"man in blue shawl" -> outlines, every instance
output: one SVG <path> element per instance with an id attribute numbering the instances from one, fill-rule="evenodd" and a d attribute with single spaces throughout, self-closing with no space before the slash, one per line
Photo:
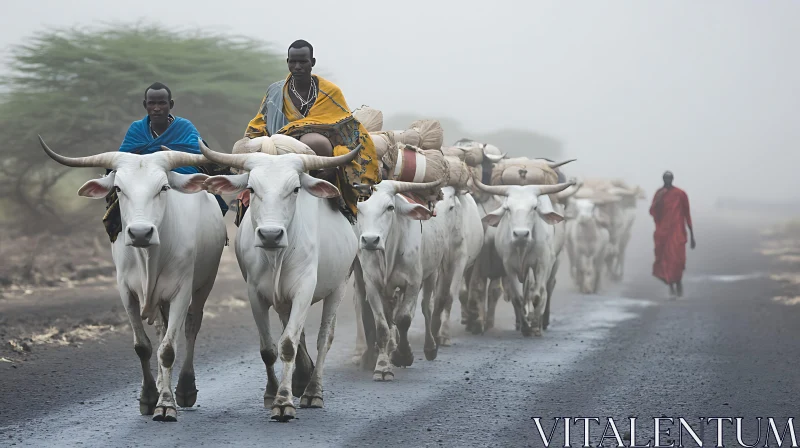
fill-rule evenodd
<path id="1" fill-rule="evenodd" d="M 118 151 L 144 155 L 163 150 L 162 145 L 174 150 L 201 155 L 198 140 L 200 136 L 194 125 L 187 119 L 175 116 L 170 113 L 175 104 L 171 96 L 171 91 L 166 85 L 156 82 L 148 87 L 145 91 L 143 105 L 147 113 L 146 117 L 131 124 Z M 106 199 L 108 205 L 103 221 L 110 238 L 113 243 L 121 230 L 121 220 L 116 193 L 113 189 Z M 191 174 L 203 172 L 210 175 L 223 174 L 231 174 L 228 169 L 218 169 L 210 171 L 197 167 L 187 166 L 173 169 L 172 171 L 183 174 Z M 227 205 L 219 195 L 215 195 L 224 215 L 228 209 Z"/>

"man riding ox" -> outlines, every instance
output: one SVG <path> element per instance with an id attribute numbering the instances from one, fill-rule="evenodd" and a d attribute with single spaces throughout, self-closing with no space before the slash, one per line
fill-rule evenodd
<path id="1" fill-rule="evenodd" d="M 133 122 L 130 126 L 119 149 L 120 152 L 144 155 L 168 149 L 200 155 L 198 143 L 199 133 L 190 120 L 175 116 L 171 112 L 175 105 L 171 90 L 164 84 L 157 82 L 146 87 L 142 104 L 147 113 L 143 119 Z M 112 190 L 106 198 L 107 208 L 103 222 L 112 244 L 122 229 L 117 193 Z M 172 171 L 183 174 L 193 174 L 203 172 L 207 174 L 224 174 L 229 172 L 211 163 L 201 167 L 187 166 L 174 168 Z M 220 196 L 215 196 L 224 217 L 228 207 Z M 107 170 L 106 175 L 112 170 Z"/>
<path id="2" fill-rule="evenodd" d="M 509 295 L 514 306 L 520 328 L 524 336 L 542 336 L 543 317 L 554 288 L 558 266 L 558 256 L 564 241 L 564 225 L 555 226 L 563 221 L 563 216 L 554 211 L 549 195 L 557 193 L 573 185 L 574 181 L 552 185 L 500 185 L 488 186 L 473 177 L 474 184 L 485 193 L 504 197 L 504 201 L 500 207 L 483 217 L 484 224 L 498 228 L 494 237 L 495 247 L 506 273 L 503 282 L 504 292 Z"/>
<path id="3" fill-rule="evenodd" d="M 312 45 L 303 39 L 290 44 L 287 61 L 290 73 L 285 79 L 271 84 L 263 98 L 257 114 L 249 123 L 244 136 L 251 138 L 281 134 L 296 138 L 309 147 L 318 155 L 326 157 L 342 155 L 362 145 L 357 158 L 345 166 L 327 169 L 311 174 L 334 184 L 340 190 L 339 205 L 343 214 L 354 224 L 357 213 L 356 204 L 363 191 L 356 188 L 352 184 L 374 185 L 380 181 L 379 161 L 374 144 L 367 130 L 352 115 L 343 94 L 338 86 L 318 75 L 312 75 L 312 70 L 316 63 Z M 249 203 L 248 191 L 238 196 L 239 210 L 237 225 Z"/>
<path id="4" fill-rule="evenodd" d="M 183 174 L 175 171 L 189 171 L 186 167 L 205 165 L 209 162 L 201 155 L 186 154 L 180 151 L 149 151 L 141 155 L 125 151 L 108 152 L 88 157 L 70 158 L 55 154 L 39 136 L 42 147 L 51 158 L 64 165 L 74 167 L 101 167 L 112 170 L 109 175 L 86 182 L 78 192 L 80 196 L 97 199 L 103 198 L 114 192 L 122 238 L 113 238 L 111 250 L 116 269 L 118 289 L 133 330 L 134 349 L 140 360 L 143 378 L 139 401 L 141 415 L 153 415 L 153 420 L 177 421 L 176 405 L 189 408 L 194 405 L 197 397 L 193 359 L 196 338 L 202 322 L 204 304 L 214 284 L 222 252 L 226 242 L 226 229 L 215 198 L 203 190 L 203 182 L 209 177 L 203 173 Z M 165 113 L 154 120 L 154 130 L 162 136 L 172 133 L 172 141 L 185 144 L 182 149 L 189 147 L 189 135 L 197 135 L 192 126 L 176 118 L 166 130 L 155 123 L 167 123 L 168 117 Z M 176 356 L 178 331 L 185 330 L 187 349 L 174 397 L 171 387 L 172 369 Z M 153 379 L 150 367 L 152 347 L 143 325 L 143 319 L 150 324 L 156 323 L 159 335 L 157 380 Z M 151 134 L 140 136 L 133 130 L 128 133 L 147 140 Z M 122 148 L 132 147 L 131 139 L 127 139 Z"/>
<path id="5" fill-rule="evenodd" d="M 210 177 L 204 184 L 209 191 L 224 194 L 235 194 L 247 189 L 250 195 L 250 204 L 239 226 L 235 242 L 235 250 L 239 266 L 247 284 L 248 295 L 260 337 L 260 353 L 267 370 L 267 381 L 264 397 L 264 407 L 271 406 L 271 419 L 287 421 L 296 417 L 292 396 L 300 395 L 300 407 L 323 408 L 323 373 L 325 358 L 333 340 L 336 315 L 356 255 L 357 243 L 353 227 L 343 215 L 328 203 L 327 199 L 339 196 L 339 190 L 329 182 L 310 176 L 306 171 L 322 170 L 350 164 L 358 155 L 359 147 L 347 154 L 331 157 L 303 154 L 308 146 L 292 137 L 276 134 L 264 140 L 266 144 L 281 146 L 290 153 L 275 156 L 271 150 L 267 153 L 229 154 L 214 152 L 201 144 L 202 152 L 209 160 L 247 172 L 239 175 Z M 317 367 L 310 362 L 303 338 L 303 332 L 310 305 L 322 301 L 322 319 L 317 341 Z M 271 336 L 269 310 L 273 305 L 285 328 L 276 347 Z M 274 365 L 279 356 L 283 365 L 282 377 L 279 381 L 275 374 Z"/>

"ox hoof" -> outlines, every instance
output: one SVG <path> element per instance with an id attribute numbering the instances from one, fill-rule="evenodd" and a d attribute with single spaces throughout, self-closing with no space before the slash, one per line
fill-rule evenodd
<path id="1" fill-rule="evenodd" d="M 181 407 L 188 408 L 192 407 L 196 403 L 198 390 L 195 387 L 191 390 L 187 391 L 181 391 L 180 389 L 176 389 L 175 397 L 177 404 Z"/>
<path id="2" fill-rule="evenodd" d="M 431 349 L 426 349 L 424 350 L 425 356 L 427 361 L 432 361 L 436 359 L 438 354 L 438 348 L 433 348 Z"/>
<path id="3" fill-rule="evenodd" d="M 389 371 L 375 371 L 373 374 L 373 380 L 375 381 L 384 382 L 388 382 L 393 381 L 394 377 L 394 376 L 393 372 Z"/>
<path id="4" fill-rule="evenodd" d="M 159 406 L 155 408 L 153 416 L 153 421 L 176 422 L 177 420 L 177 411 L 174 407 L 164 406 Z"/>
<path id="5" fill-rule="evenodd" d="M 532 333 L 534 337 L 541 337 L 543 333 L 542 334 L 542 329 L 538 328 L 537 328 L 533 330 L 532 329 Z"/>
<path id="6" fill-rule="evenodd" d="M 451 338 L 448 336 L 444 336 L 437 338 L 437 344 L 441 347 L 450 347 L 452 344 Z"/>
<path id="7" fill-rule="evenodd" d="M 141 402 L 140 400 L 140 414 L 144 416 L 146 416 L 153 415 L 155 410 L 156 404 L 155 402 L 149 403 Z"/>
<path id="8" fill-rule="evenodd" d="M 408 367 L 412 365 L 414 360 L 413 354 L 410 350 L 398 351 L 394 351 L 391 356 L 391 360 L 392 364 L 398 367 Z"/>
<path id="9" fill-rule="evenodd" d="M 296 414 L 296 410 L 293 404 L 289 403 L 290 404 L 278 405 L 273 405 L 271 413 L 271 419 L 281 422 L 287 422 L 295 418 Z"/>
<path id="10" fill-rule="evenodd" d="M 311 396 L 303 395 L 300 400 L 300 408 L 324 408 L 324 403 L 322 396 Z"/>

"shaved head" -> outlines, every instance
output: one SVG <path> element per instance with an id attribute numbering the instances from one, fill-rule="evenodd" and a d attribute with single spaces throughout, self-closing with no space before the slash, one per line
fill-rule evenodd
<path id="1" fill-rule="evenodd" d="M 667 187 L 671 186 L 674 179 L 674 176 L 672 172 L 668 170 L 664 172 L 663 177 L 664 185 Z"/>

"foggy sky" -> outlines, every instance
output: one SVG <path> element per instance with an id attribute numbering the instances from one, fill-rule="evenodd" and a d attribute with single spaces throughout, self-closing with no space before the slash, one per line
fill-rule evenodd
<path id="1" fill-rule="evenodd" d="M 18 43 L 29 33 L 48 27 L 108 21 L 146 19 L 181 28 L 200 27 L 255 36 L 274 43 L 281 52 L 294 40 L 302 37 L 314 44 L 318 71 L 325 71 L 343 90 L 351 109 L 365 103 L 390 115 L 397 113 L 453 117 L 477 133 L 510 127 L 529 129 L 561 139 L 569 156 L 578 158 L 567 171 L 571 174 L 620 176 L 642 185 L 651 196 L 666 168 L 675 171 L 675 184 L 686 189 L 694 206 L 709 206 L 720 194 L 792 200 L 800 180 L 797 176 L 800 104 L 800 3 L 792 1 L 597 1 L 587 2 L 495 0 L 485 2 L 412 0 L 398 2 L 305 0 L 301 2 L 261 2 L 229 0 L 213 3 L 190 0 L 119 2 L 88 0 L 17 2 L 2 0 L 0 47 Z M 262 92 L 253 92 L 253 111 L 257 110 Z M 171 86 L 178 99 L 181 86 Z M 280 5 L 296 8 L 296 12 L 282 9 Z M 265 88 L 273 79 L 264 79 Z"/>

